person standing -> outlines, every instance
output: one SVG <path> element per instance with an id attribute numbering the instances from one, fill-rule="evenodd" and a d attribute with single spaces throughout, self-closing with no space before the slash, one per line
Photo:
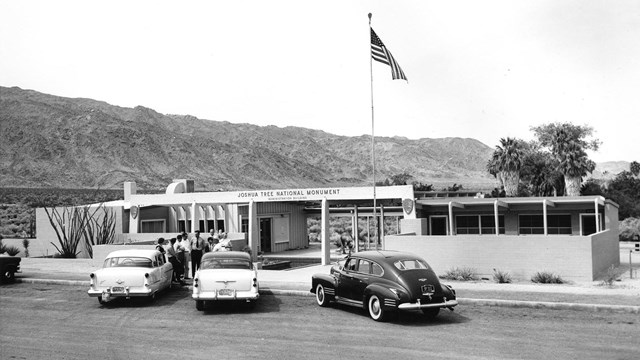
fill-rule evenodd
<path id="1" fill-rule="evenodd" d="M 200 235 L 200 231 L 195 231 L 194 236 L 191 240 L 191 269 L 192 277 L 195 277 L 195 272 L 200 268 L 200 264 L 204 249 L 205 249 L 205 243 L 204 239 Z"/>
<path id="2" fill-rule="evenodd" d="M 181 272 L 185 279 L 186 277 L 185 267 L 184 265 L 187 260 L 185 256 L 185 248 L 182 239 L 182 234 L 178 234 L 176 237 L 175 245 L 174 246 L 176 253 L 177 260 L 180 262 L 180 266 L 182 267 Z"/>
<path id="3" fill-rule="evenodd" d="M 184 278 L 188 280 L 188 276 L 190 265 L 190 254 L 191 250 L 190 241 L 186 232 L 182 232 L 182 238 L 181 245 L 185 252 L 184 255 L 185 261 L 183 262 L 184 270 Z"/>
<path id="4" fill-rule="evenodd" d="M 170 244 L 167 249 L 168 261 L 173 265 L 173 271 L 172 282 L 174 281 L 178 282 L 182 285 L 186 285 L 185 284 L 181 277 L 183 269 L 183 266 L 180 262 L 177 257 L 177 253 L 175 249 L 175 245 L 177 241 L 176 237 L 170 239 Z"/>
<path id="5" fill-rule="evenodd" d="M 162 254 L 166 262 L 166 257 L 165 255 L 166 251 L 164 247 L 165 247 L 165 239 L 161 237 L 157 240 L 156 250 L 157 250 Z"/>

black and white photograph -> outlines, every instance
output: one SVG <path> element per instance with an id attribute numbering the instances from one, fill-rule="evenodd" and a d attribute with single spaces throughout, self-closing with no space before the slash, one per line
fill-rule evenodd
<path id="1" fill-rule="evenodd" d="M 640 349 L 640 104 L 640 2 L 629 0 L 489 0 L 165 1 L 0 0 L 0 359 L 475 359 L 637 359 Z"/>

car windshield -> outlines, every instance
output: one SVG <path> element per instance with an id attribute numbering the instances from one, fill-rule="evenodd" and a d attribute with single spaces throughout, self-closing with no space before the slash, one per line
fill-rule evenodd
<path id="1" fill-rule="evenodd" d="M 423 269 L 427 269 L 429 268 L 427 264 L 422 260 L 416 259 L 412 259 L 414 260 L 401 260 L 394 262 L 394 266 L 400 270 L 408 270 Z"/>
<path id="2" fill-rule="evenodd" d="M 139 267 L 152 268 L 152 260 L 147 258 L 141 257 L 113 257 L 105 259 L 103 267 L 105 268 L 114 267 Z"/>
<path id="3" fill-rule="evenodd" d="M 201 269 L 252 269 L 252 263 L 246 259 L 230 258 L 212 258 L 203 260 L 201 265 Z"/>

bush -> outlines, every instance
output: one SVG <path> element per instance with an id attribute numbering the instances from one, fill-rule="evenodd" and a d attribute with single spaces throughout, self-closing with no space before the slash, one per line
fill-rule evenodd
<path id="1" fill-rule="evenodd" d="M 554 284 L 562 284 L 566 282 L 559 276 L 551 272 L 542 271 L 544 272 L 538 272 L 532 276 L 531 281 L 535 283 Z"/>
<path id="2" fill-rule="evenodd" d="M 477 280 L 478 276 L 476 270 L 472 268 L 468 268 L 453 268 L 449 270 L 443 275 L 440 277 L 443 279 L 449 280 L 468 281 Z"/>
<path id="3" fill-rule="evenodd" d="M 612 265 L 608 268 L 602 283 L 602 285 L 610 286 L 611 287 L 612 286 L 614 282 L 618 280 L 621 274 L 621 272 Z"/>
<path id="4" fill-rule="evenodd" d="M 501 271 L 499 270 L 493 269 L 494 272 L 493 277 L 494 281 L 498 283 L 510 283 L 512 282 L 512 278 L 510 274 L 511 273 Z"/>

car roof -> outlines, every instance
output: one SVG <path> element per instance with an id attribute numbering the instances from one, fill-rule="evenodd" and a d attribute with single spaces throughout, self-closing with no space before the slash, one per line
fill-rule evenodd
<path id="1" fill-rule="evenodd" d="M 381 261 L 386 261 L 409 260 L 418 259 L 422 260 L 422 258 L 414 254 L 406 252 L 387 250 L 373 250 L 369 251 L 363 251 L 355 253 L 351 256 L 355 257 L 359 257 L 372 260 Z"/>
<path id="2" fill-rule="evenodd" d="M 122 250 L 117 250 L 112 252 L 107 255 L 107 258 L 116 257 L 123 257 L 127 256 L 138 257 L 154 258 L 156 256 L 161 253 L 157 250 L 153 249 L 126 249 Z"/>
<path id="3" fill-rule="evenodd" d="M 218 251 L 216 252 L 211 252 L 203 254 L 202 260 L 214 258 L 221 259 L 225 259 L 232 258 L 237 259 L 239 258 L 244 260 L 251 261 L 251 257 L 248 253 L 241 251 Z"/>

